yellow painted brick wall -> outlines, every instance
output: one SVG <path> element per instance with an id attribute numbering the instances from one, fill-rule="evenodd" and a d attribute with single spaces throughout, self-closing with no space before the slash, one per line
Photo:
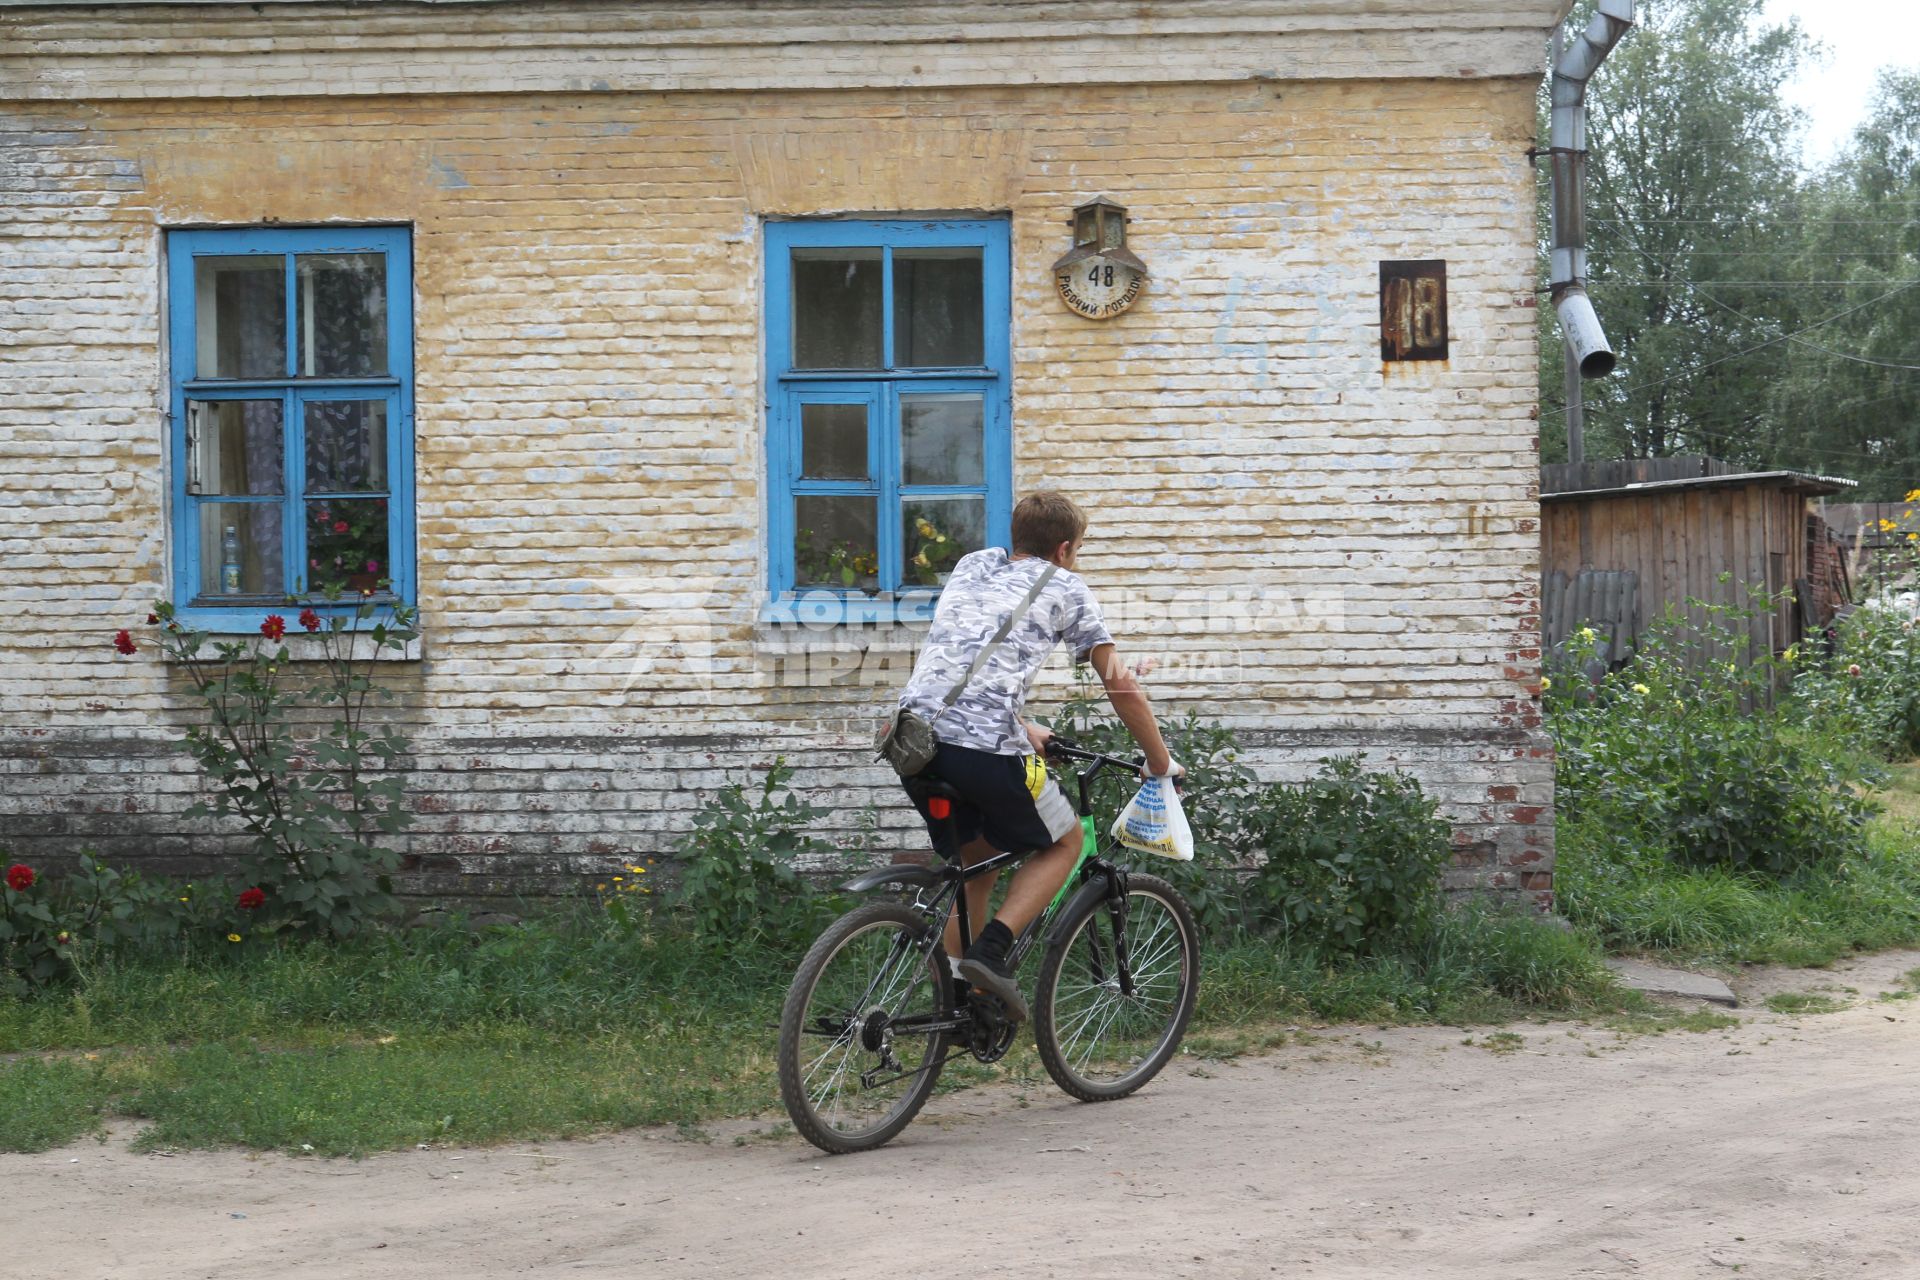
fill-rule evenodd
<path id="1" fill-rule="evenodd" d="M 0 722 L 8 809 L 53 844 L 193 834 L 173 813 L 190 785 L 163 751 L 184 707 L 152 653 L 119 660 L 107 638 L 143 613 L 165 582 L 161 227 L 339 221 L 408 223 L 414 228 L 419 552 L 424 657 L 395 669 L 422 752 L 424 865 L 482 877 L 507 868 L 571 875 L 596 850 L 661 847 L 720 769 L 785 749 L 852 805 L 883 779 L 857 749 L 908 661 L 900 637 L 793 635 L 760 622 L 765 560 L 760 219 L 770 215 L 1002 210 L 1012 216 L 1015 483 L 1072 491 L 1095 517 L 1083 569 L 1121 622 L 1123 647 L 1171 659 L 1157 696 L 1242 726 L 1267 772 L 1294 773 L 1343 743 L 1419 768 L 1460 820 L 1466 879 L 1544 887 L 1551 775 L 1528 690 L 1538 664 L 1533 273 L 1532 80 L 1494 79 L 961 89 L 83 103 L 15 109 L 0 135 L 6 190 L 0 391 Z M 1135 310 L 1107 323 L 1080 320 L 1056 302 L 1047 266 L 1065 249 L 1067 211 L 1096 192 L 1124 202 L 1153 280 Z M 1377 337 L 1379 259 L 1447 259 L 1452 361 L 1382 368 Z M 696 640 L 710 666 L 632 643 L 668 582 L 715 624 Z M 138 786 L 75 780 L 81 756 L 123 752 Z M 527 808 L 567 768 L 601 799 Z M 479 774 L 509 767 L 546 775 L 481 787 Z M 809 647 L 852 651 L 825 666 Z"/>

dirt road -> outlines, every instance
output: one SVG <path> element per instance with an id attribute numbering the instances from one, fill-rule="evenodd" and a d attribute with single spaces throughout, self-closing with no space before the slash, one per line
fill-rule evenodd
<path id="1" fill-rule="evenodd" d="M 1833 986 L 1850 1008 L 1795 1017 L 1744 1011 L 1738 1028 L 1631 1037 L 1580 1024 L 1528 1024 L 1497 1030 L 1337 1028 L 1264 1057 L 1225 1063 L 1183 1059 L 1141 1096 L 1105 1107 L 1074 1104 L 1049 1089 L 987 1089 L 940 1099 L 891 1148 L 863 1157 L 825 1159 L 790 1136 L 768 1139 L 742 1124 L 703 1143 L 654 1132 L 574 1144 L 409 1152 L 356 1162 L 232 1154 L 129 1155 L 123 1136 L 35 1156 L 0 1156 L 0 1274 L 14 1280 L 459 1277 L 857 1277 L 887 1274 L 1096 1277 L 1350 1277 L 1368 1280 L 1559 1280 L 1570 1277 L 1920 1277 L 1920 1000 L 1879 1000 L 1920 953 L 1875 956 L 1839 970 L 1768 975 L 1742 995 Z"/>

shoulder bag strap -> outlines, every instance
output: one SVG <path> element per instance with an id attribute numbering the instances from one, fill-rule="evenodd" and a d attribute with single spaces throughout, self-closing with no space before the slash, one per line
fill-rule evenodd
<path id="1" fill-rule="evenodd" d="M 945 696 L 942 710 L 950 709 L 1009 634 L 1027 614 L 1036 600 L 1057 572 L 1058 566 L 1049 562 L 1016 610 L 1009 614 L 990 641 L 978 653 L 966 672 Z"/>

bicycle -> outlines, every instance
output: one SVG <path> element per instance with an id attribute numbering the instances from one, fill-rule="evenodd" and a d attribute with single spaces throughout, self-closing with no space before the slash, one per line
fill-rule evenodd
<path id="1" fill-rule="evenodd" d="M 782 1009 L 778 1053 L 781 1098 L 799 1134 L 826 1152 L 840 1154 L 875 1149 L 895 1137 L 924 1106 L 945 1063 L 965 1053 L 987 1064 L 1005 1057 L 1018 1035 L 997 998 L 973 989 L 952 974 L 942 942 L 948 914 L 957 908 L 962 949 L 974 939 L 963 884 L 1018 862 L 1026 853 L 1001 853 L 970 866 L 896 864 L 864 873 L 843 886 L 856 894 L 894 886 L 913 890 L 913 901 L 870 902 L 829 925 L 801 961 Z M 1070 1096 L 1090 1102 L 1124 1098 L 1150 1081 L 1176 1052 L 1192 1013 L 1199 979 L 1199 936 L 1189 904 L 1167 881 L 1113 862 L 1117 839 L 1100 848 L 1093 818 L 1092 783 L 1107 767 L 1137 773 L 1141 763 L 1082 749 L 1055 736 L 1048 755 L 1092 764 L 1077 774 L 1083 841 L 1080 860 L 1048 907 L 1016 939 L 1007 959 L 1014 974 L 1042 938 L 1046 945 L 1032 1004 L 1035 1044 L 1049 1076 Z M 914 778 L 935 821 L 948 817 L 956 793 L 935 778 Z"/>

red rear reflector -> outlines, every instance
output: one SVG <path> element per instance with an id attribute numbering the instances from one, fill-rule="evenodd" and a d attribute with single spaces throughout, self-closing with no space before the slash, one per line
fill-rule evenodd
<path id="1" fill-rule="evenodd" d="M 951 814 L 951 801 L 945 797 L 931 797 L 928 801 L 928 812 L 933 819 L 948 819 Z"/>

